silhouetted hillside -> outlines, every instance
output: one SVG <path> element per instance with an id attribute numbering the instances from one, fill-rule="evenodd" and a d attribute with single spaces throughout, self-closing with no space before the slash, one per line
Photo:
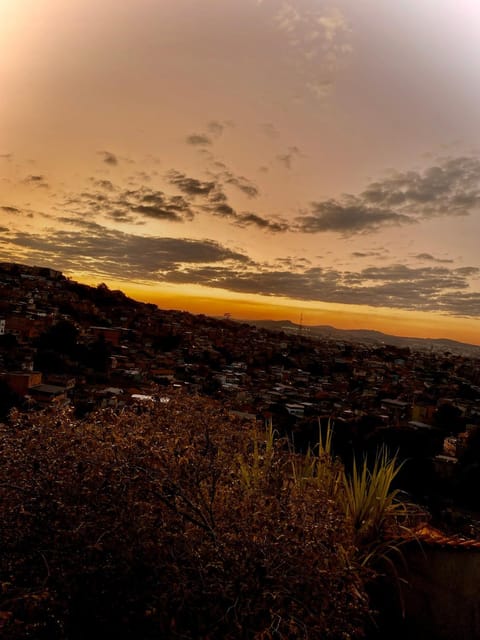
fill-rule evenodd
<path id="1" fill-rule="evenodd" d="M 352 342 L 360 342 L 368 344 L 383 344 L 401 347 L 407 347 L 420 350 L 449 351 L 453 353 L 476 357 L 480 357 L 480 346 L 460 342 L 444 338 L 438 339 L 396 336 L 383 333 L 378 331 L 365 329 L 353 329 L 349 330 L 339 329 L 329 325 L 308 326 L 296 324 L 288 320 L 251 320 L 250 323 L 256 326 L 278 331 L 282 331 L 314 338 L 327 338 Z"/>

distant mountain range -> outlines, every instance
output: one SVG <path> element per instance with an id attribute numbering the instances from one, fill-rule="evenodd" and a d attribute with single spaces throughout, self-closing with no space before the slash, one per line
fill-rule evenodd
<path id="1" fill-rule="evenodd" d="M 448 339 L 439 339 L 408 337 L 395 336 L 372 330 L 355 329 L 351 330 L 339 329 L 329 325 L 308 326 L 296 324 L 288 320 L 249 320 L 247 323 L 272 330 L 300 334 L 313 338 L 327 338 L 352 342 L 371 344 L 380 344 L 393 345 L 399 347 L 407 347 L 419 350 L 429 350 L 454 353 L 471 357 L 480 357 L 480 346 L 460 342 Z"/>

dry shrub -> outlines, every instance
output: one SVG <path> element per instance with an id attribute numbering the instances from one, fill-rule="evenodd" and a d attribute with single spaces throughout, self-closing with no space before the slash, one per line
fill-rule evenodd
<path id="1" fill-rule="evenodd" d="M 0 426 L 0 508 L 1 512 L 0 583 L 0 632 L 10 639 L 157 638 L 352 638 L 360 635 L 367 608 L 362 583 L 353 563 L 352 534 L 335 499 L 317 483 L 300 485 L 291 479 L 291 455 L 280 441 L 264 443 L 249 428 L 228 416 L 214 403 L 196 398 L 178 397 L 149 409 L 136 408 L 117 414 L 104 410 L 81 422 L 68 413 L 13 416 L 9 424 Z M 264 469 L 253 485 L 244 482 L 248 466 Z"/>

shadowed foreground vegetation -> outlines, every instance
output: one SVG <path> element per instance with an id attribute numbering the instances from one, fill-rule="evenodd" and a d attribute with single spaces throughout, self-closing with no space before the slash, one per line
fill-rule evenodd
<path id="1" fill-rule="evenodd" d="M 269 430 L 261 435 L 225 414 L 220 408 L 199 398 L 177 398 L 149 409 L 137 407 L 117 414 L 105 410 L 79 422 L 67 411 L 58 414 L 12 415 L 8 424 L 0 426 L 0 515 L 1 519 L 0 576 L 0 636 L 14 640 L 28 638 L 55 640 L 93 638 L 309 638 L 336 639 L 361 637 L 370 610 L 364 584 L 369 571 L 359 559 L 356 525 L 344 508 L 341 468 L 322 447 L 318 455 L 298 456 Z"/>

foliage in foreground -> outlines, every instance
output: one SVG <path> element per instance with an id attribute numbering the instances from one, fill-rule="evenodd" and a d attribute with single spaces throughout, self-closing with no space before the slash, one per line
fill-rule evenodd
<path id="1" fill-rule="evenodd" d="M 367 608 L 363 586 L 356 567 L 353 531 L 327 483 L 296 481 L 292 466 L 299 471 L 299 459 L 270 434 L 265 442 L 210 403 L 199 399 L 178 398 L 149 410 L 135 409 L 116 415 L 105 410 L 80 423 L 68 413 L 16 417 L 0 428 L 0 514 L 2 526 L 0 546 L 0 633 L 13 640 L 27 638 L 57 640 L 79 640 L 89 637 L 139 638 L 263 638 L 353 638 L 360 635 Z"/>

